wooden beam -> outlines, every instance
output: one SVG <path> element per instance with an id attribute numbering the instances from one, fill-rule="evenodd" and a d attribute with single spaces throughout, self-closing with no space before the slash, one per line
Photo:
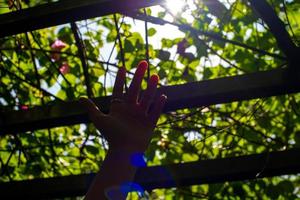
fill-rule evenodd
<path id="1" fill-rule="evenodd" d="M 220 183 L 228 181 L 238 181 L 255 179 L 259 178 L 300 173 L 300 149 L 293 149 L 284 151 L 258 154 L 237 157 L 207 160 L 202 160 L 193 162 L 141 168 L 137 172 L 135 180 L 140 186 L 146 190 L 150 190 L 158 188 L 162 188 L 181 187 L 195 185 L 216 183 Z M 95 174 L 84 174 L 62 177 L 9 182 L 5 183 L 0 183 L 0 193 L 2 199 L 31 199 L 58 198 L 76 196 L 83 196 L 86 192 Z"/>
<path id="2" fill-rule="evenodd" d="M 92 0 L 61 0 L 56 2 L 52 3 L 45 4 L 30 8 L 0 15 L 0 27 L 2 27 L 0 30 L 0 38 L 2 37 L 49 27 L 87 19 L 111 14 L 121 12 L 147 7 L 160 4 L 164 1 L 162 0 Z"/>
<path id="3" fill-rule="evenodd" d="M 297 81 L 300 77 L 299 73 L 292 74 L 286 69 L 277 69 L 273 70 L 242 75 L 208 80 L 178 85 L 161 87 L 158 91 L 158 94 L 164 93 L 169 97 L 165 107 L 164 112 L 174 111 L 179 109 L 206 106 L 222 103 L 268 97 L 278 95 L 300 92 L 300 85 Z M 55 102 L 51 105 L 41 107 L 37 107 L 24 111 L 11 111 L 0 114 L 0 135 L 4 135 L 9 134 L 27 131 L 75 124 L 89 122 L 87 114 L 78 101 L 71 102 Z M 103 112 L 107 113 L 110 105 L 110 97 L 101 97 L 94 99 Z"/>

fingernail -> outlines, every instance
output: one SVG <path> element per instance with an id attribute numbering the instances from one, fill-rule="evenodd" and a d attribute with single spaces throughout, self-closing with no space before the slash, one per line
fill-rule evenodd
<path id="1" fill-rule="evenodd" d="M 138 67 L 139 68 L 141 68 L 145 70 L 148 68 L 148 64 L 146 60 L 143 60 L 139 62 Z"/>
<path id="2" fill-rule="evenodd" d="M 158 82 L 159 80 L 159 76 L 157 74 L 153 74 L 150 78 L 151 82 Z"/>

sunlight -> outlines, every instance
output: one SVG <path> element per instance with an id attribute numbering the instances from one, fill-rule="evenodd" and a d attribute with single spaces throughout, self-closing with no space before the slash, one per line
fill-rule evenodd
<path id="1" fill-rule="evenodd" d="M 168 9 L 169 9 L 171 13 L 176 15 L 178 13 L 181 11 L 182 11 L 182 10 L 185 5 L 185 1 L 183 0 L 166 0 L 166 5 Z"/>

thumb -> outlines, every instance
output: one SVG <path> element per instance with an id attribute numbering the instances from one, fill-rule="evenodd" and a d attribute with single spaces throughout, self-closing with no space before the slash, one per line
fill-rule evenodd
<path id="1" fill-rule="evenodd" d="M 101 131 L 104 127 L 102 127 L 103 124 L 107 124 L 104 122 L 105 118 L 105 114 L 100 111 L 100 110 L 94 102 L 90 99 L 84 98 L 85 97 L 80 97 L 80 102 L 86 109 L 88 113 L 90 119 L 97 128 Z"/>

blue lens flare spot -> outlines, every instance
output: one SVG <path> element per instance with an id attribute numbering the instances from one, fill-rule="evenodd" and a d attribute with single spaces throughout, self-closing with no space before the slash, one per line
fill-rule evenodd
<path id="1" fill-rule="evenodd" d="M 133 182 L 126 182 L 121 185 L 121 190 L 123 194 L 128 194 L 126 193 L 133 192 L 144 193 L 144 189 L 138 184 Z"/>
<path id="2" fill-rule="evenodd" d="M 130 161 L 133 166 L 138 167 L 145 167 L 147 166 L 146 163 L 144 156 L 144 154 L 142 153 L 135 153 L 131 155 L 131 159 Z"/>

